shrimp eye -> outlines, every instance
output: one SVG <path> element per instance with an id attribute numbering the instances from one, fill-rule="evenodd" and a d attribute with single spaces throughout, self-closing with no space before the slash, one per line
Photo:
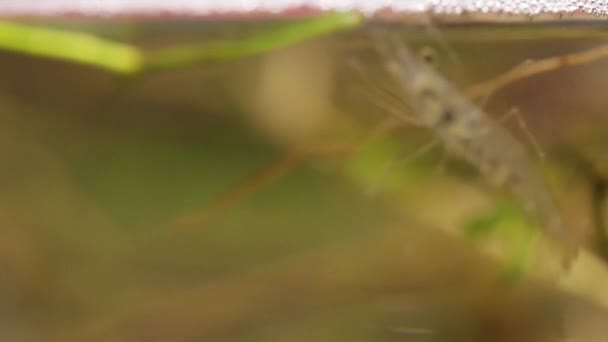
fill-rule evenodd
<path id="1" fill-rule="evenodd" d="M 439 122 L 440 124 L 445 125 L 449 124 L 453 122 L 455 117 L 454 116 L 454 112 L 452 109 L 448 108 L 446 108 L 442 113 Z"/>
<path id="2" fill-rule="evenodd" d="M 418 53 L 419 57 L 427 64 L 431 66 L 436 67 L 437 65 L 437 54 L 435 50 L 432 48 L 427 46 L 422 48 L 421 48 Z"/>

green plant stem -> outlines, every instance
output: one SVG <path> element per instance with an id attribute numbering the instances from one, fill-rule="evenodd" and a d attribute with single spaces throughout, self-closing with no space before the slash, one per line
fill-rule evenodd
<path id="1" fill-rule="evenodd" d="M 107 40 L 86 33 L 74 32 L 11 22 L 0 22 L 0 49 L 49 58 L 90 65 L 113 72 L 127 75 L 150 71 L 170 70 L 199 64 L 228 61 L 264 52 L 308 39 L 357 26 L 363 21 L 358 13 L 332 13 L 305 20 L 288 22 L 276 29 L 244 39 L 171 47 L 155 53 L 145 53 L 136 46 Z"/>
<path id="2" fill-rule="evenodd" d="M 88 34 L 54 29 L 23 24 L 6 22 L 0 22 L 0 49 L 49 58 L 62 60 L 94 66 L 121 74 L 132 74 L 141 68 L 142 55 L 140 50 L 130 45 L 107 40 Z"/>
<path id="3" fill-rule="evenodd" d="M 223 62 L 257 54 L 296 43 L 304 40 L 358 26 L 363 21 L 358 13 L 331 13 L 316 18 L 300 21 L 287 23 L 283 27 L 245 39 L 236 41 L 224 41 L 174 47 L 146 56 L 144 71 L 153 71 L 173 69 L 195 65 L 217 62 Z"/>

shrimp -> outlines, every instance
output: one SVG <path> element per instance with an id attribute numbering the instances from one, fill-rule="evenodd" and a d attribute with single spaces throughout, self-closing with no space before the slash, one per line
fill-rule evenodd
<path id="1" fill-rule="evenodd" d="M 579 246 L 565 228 L 559 209 L 548 187 L 525 147 L 509 131 L 487 115 L 449 81 L 443 77 L 434 69 L 415 55 L 403 44 L 393 43 L 390 50 L 387 45 L 379 46 L 381 52 L 388 57 L 386 69 L 396 81 L 400 91 L 410 105 L 413 122 L 432 131 L 434 135 L 451 153 L 464 159 L 479 169 L 480 173 L 495 186 L 505 188 L 522 204 L 529 217 L 534 218 L 548 236 L 557 241 L 562 248 L 563 266 L 567 267 L 576 256 Z"/>

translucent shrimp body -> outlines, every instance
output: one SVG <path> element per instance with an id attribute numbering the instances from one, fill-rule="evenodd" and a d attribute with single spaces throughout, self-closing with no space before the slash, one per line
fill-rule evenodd
<path id="1" fill-rule="evenodd" d="M 549 236 L 558 241 L 564 248 L 564 262 L 568 263 L 576 255 L 577 245 L 564 227 L 559 210 L 553 197 L 525 147 L 505 128 L 488 116 L 453 85 L 432 68 L 419 59 L 401 44 L 396 44 L 390 52 L 384 46 L 382 50 L 389 58 L 387 69 L 396 79 L 407 101 L 412 109 L 413 120 L 418 124 L 433 131 L 434 135 L 454 154 L 463 158 L 478 168 L 484 177 L 490 180 L 494 185 L 503 187 L 509 190 L 517 200 L 521 202 L 529 215 L 534 217 Z"/>

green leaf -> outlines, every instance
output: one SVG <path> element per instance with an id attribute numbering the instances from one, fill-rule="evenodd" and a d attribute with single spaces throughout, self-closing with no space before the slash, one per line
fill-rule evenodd
<path id="1" fill-rule="evenodd" d="M 160 51 L 147 57 L 145 69 L 150 70 L 158 70 L 171 69 L 204 63 L 223 62 L 257 54 L 330 33 L 358 26 L 363 21 L 358 13 L 332 13 L 303 21 L 288 22 L 275 29 L 240 40 L 221 41 L 175 47 Z"/>
<path id="2" fill-rule="evenodd" d="M 114 72 L 127 74 L 136 72 L 141 66 L 141 53 L 137 48 L 126 44 L 110 41 L 88 34 L 7 22 L 0 22 L 0 49 L 12 51 L 50 58 L 80 63 L 94 66 Z"/>

